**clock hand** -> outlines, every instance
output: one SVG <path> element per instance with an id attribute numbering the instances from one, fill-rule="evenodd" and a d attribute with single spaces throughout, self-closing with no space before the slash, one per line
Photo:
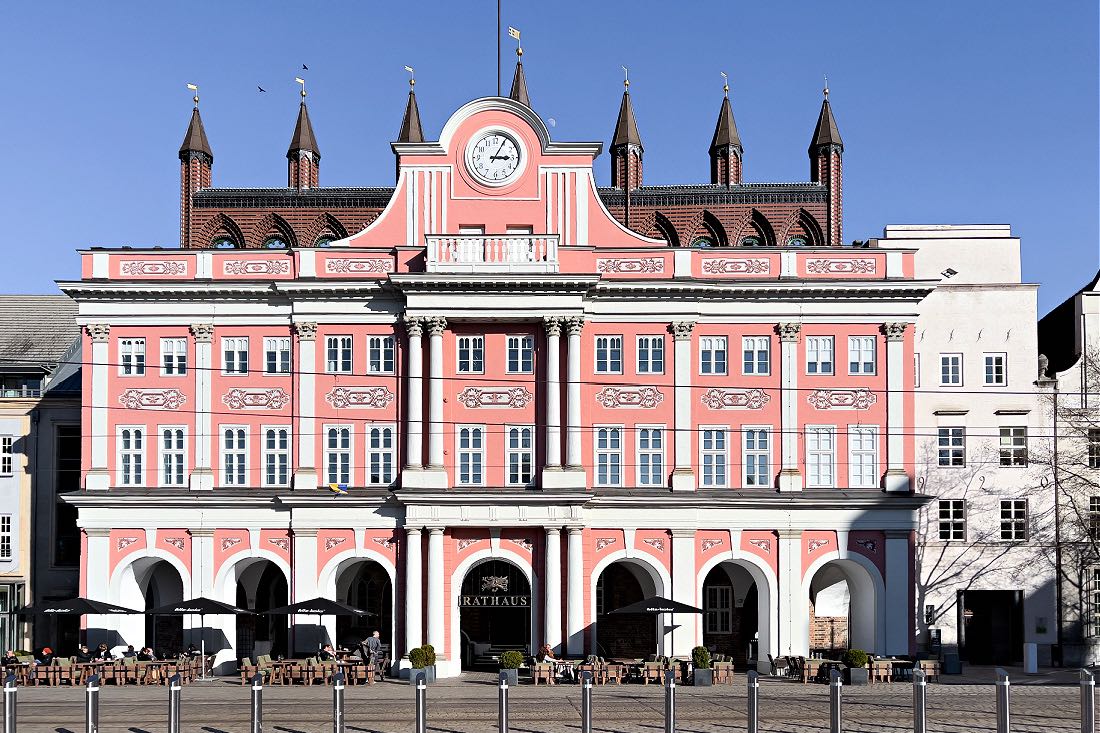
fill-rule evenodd
<path id="1" fill-rule="evenodd" d="M 507 140 L 503 140 L 498 148 L 498 149 L 491 158 L 492 159 L 496 159 L 498 155 L 503 148 Z"/>

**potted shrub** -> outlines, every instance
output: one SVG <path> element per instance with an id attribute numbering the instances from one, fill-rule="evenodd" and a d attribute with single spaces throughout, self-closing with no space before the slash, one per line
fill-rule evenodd
<path id="1" fill-rule="evenodd" d="M 508 684 L 512 686 L 518 685 L 518 670 L 524 663 L 524 656 L 521 652 L 512 650 L 502 653 L 499 660 L 500 670 L 507 676 Z"/>
<path id="2" fill-rule="evenodd" d="M 713 670 L 711 667 L 711 657 L 708 649 L 703 646 L 697 646 L 692 649 L 693 673 L 692 678 L 694 686 L 713 686 Z"/>
<path id="3" fill-rule="evenodd" d="M 849 649 L 842 654 L 841 658 L 841 662 L 846 665 L 845 676 L 846 683 L 850 685 L 867 685 L 869 675 L 868 664 L 869 658 L 865 651 L 858 649 Z"/>
<path id="4" fill-rule="evenodd" d="M 423 672 L 425 676 L 426 683 L 434 681 L 434 668 L 428 665 L 428 654 L 423 647 L 418 647 L 409 651 L 408 655 L 411 668 L 409 678 L 410 683 L 415 683 L 416 678 L 418 673 Z"/>
<path id="5" fill-rule="evenodd" d="M 436 681 L 436 652 L 433 645 L 429 644 L 426 644 L 421 647 L 424 651 L 426 655 L 426 666 L 428 681 L 432 682 Z"/>

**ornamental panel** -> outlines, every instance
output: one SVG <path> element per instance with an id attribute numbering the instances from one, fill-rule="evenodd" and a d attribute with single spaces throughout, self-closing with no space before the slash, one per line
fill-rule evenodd
<path id="1" fill-rule="evenodd" d="M 497 408 L 518 409 L 526 407 L 534 398 L 534 394 L 525 387 L 487 387 L 483 388 L 469 387 L 464 388 L 457 396 L 458 401 L 469 409 L 486 408 Z"/>
<path id="2" fill-rule="evenodd" d="M 806 265 L 807 272 L 814 274 L 876 274 L 877 266 L 876 260 L 871 258 L 865 259 L 846 258 L 842 259 L 808 259 Z"/>
<path id="3" fill-rule="evenodd" d="M 332 258 L 325 261 L 325 273 L 330 274 L 384 274 L 394 272 L 394 264 L 392 259 L 388 258 Z"/>
<path id="4" fill-rule="evenodd" d="M 172 389 L 126 389 L 118 398 L 119 403 L 127 409 L 138 410 L 178 410 L 188 400 L 180 389 L 170 388 Z"/>
<path id="5" fill-rule="evenodd" d="M 813 407 L 820 410 L 835 409 L 843 409 L 866 410 L 877 402 L 877 395 L 871 390 L 863 388 L 848 390 L 814 390 L 807 398 L 807 402 Z"/>
<path id="6" fill-rule="evenodd" d="M 291 400 L 289 394 L 281 388 L 265 389 L 248 389 L 236 388 L 230 390 L 222 398 L 222 402 L 231 409 L 236 410 L 266 409 L 279 410 L 287 406 Z"/>
<path id="7" fill-rule="evenodd" d="M 595 396 L 596 401 L 605 408 L 635 408 L 650 409 L 655 408 L 664 400 L 664 396 L 655 386 L 641 386 L 637 387 L 606 387 L 599 391 Z"/>
<path id="8" fill-rule="evenodd" d="M 597 273 L 617 273 L 640 274 L 663 273 L 665 270 L 663 257 L 647 257 L 645 258 L 598 258 L 596 262 Z"/>
<path id="9" fill-rule="evenodd" d="M 702 260 L 702 271 L 707 274 L 723 275 L 734 274 L 758 274 L 765 275 L 770 274 L 770 260 L 761 258 L 715 258 Z"/>
<path id="10" fill-rule="evenodd" d="M 770 396 L 765 390 L 757 388 L 743 390 L 737 389 L 726 389 L 712 388 L 701 396 L 701 403 L 711 409 L 744 409 L 757 410 L 761 409 L 771 400 Z"/>
<path id="11" fill-rule="evenodd" d="M 279 275 L 290 274 L 290 264 L 288 260 L 280 259 L 259 259 L 257 260 L 226 260 L 223 265 L 223 274 L 228 275 Z"/>
<path id="12" fill-rule="evenodd" d="M 134 260 L 121 262 L 120 272 L 122 276 L 136 277 L 149 276 L 187 276 L 187 262 L 178 260 L 158 261 L 145 261 Z"/>
<path id="13" fill-rule="evenodd" d="M 335 387 L 325 395 L 325 399 L 335 408 L 380 409 L 387 407 L 395 398 L 395 394 L 384 386 L 372 386 L 368 387 Z"/>

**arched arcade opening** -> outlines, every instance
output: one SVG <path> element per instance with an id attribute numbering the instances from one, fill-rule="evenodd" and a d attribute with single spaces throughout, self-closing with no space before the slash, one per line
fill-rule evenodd
<path id="1" fill-rule="evenodd" d="M 462 581 L 458 604 L 462 669 L 496 668 L 496 660 L 503 651 L 513 650 L 529 653 L 532 645 L 533 601 L 530 581 L 527 576 L 517 565 L 503 559 L 491 559 L 482 562 L 469 569 Z"/>
<path id="2" fill-rule="evenodd" d="M 637 614 L 611 614 L 614 610 L 659 594 L 656 582 L 646 568 L 638 563 L 627 560 L 620 560 L 608 565 L 600 574 L 595 587 L 595 653 L 606 658 L 623 659 L 643 659 L 657 652 L 659 638 L 663 635 L 663 620 L 651 615 Z"/>

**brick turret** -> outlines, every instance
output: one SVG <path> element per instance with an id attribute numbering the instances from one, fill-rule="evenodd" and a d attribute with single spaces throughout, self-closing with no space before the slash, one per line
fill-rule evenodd
<path id="1" fill-rule="evenodd" d="M 724 88 L 724 96 L 710 149 L 711 183 L 728 186 L 742 183 L 742 162 L 743 150 L 728 95 L 728 83 Z"/>
<path id="2" fill-rule="evenodd" d="M 288 186 L 300 190 L 312 188 L 318 185 L 320 154 L 313 132 L 305 99 L 305 92 L 303 89 L 299 112 L 293 136 L 287 153 L 288 163 Z"/>
<path id="3" fill-rule="evenodd" d="M 642 160 L 644 151 L 636 123 L 629 90 L 629 81 L 625 81 L 625 88 L 618 117 L 609 152 L 611 157 L 611 183 L 613 187 L 626 189 L 628 191 L 641 187 L 643 178 Z"/>
<path id="4" fill-rule="evenodd" d="M 180 247 L 189 247 L 192 227 L 192 198 L 194 193 L 203 188 L 209 188 L 212 184 L 212 173 L 213 155 L 205 133 L 198 106 L 199 99 L 197 93 L 194 99 L 194 109 L 182 144 L 179 150 L 179 157 L 181 164 L 180 209 Z"/>
<path id="5" fill-rule="evenodd" d="M 829 90 L 827 84 L 823 91 L 824 98 L 812 141 L 808 150 L 811 167 L 811 181 L 825 185 L 827 190 L 827 213 L 825 230 L 826 244 L 839 246 L 842 242 L 842 163 L 843 143 L 834 118 L 829 100 Z"/>

